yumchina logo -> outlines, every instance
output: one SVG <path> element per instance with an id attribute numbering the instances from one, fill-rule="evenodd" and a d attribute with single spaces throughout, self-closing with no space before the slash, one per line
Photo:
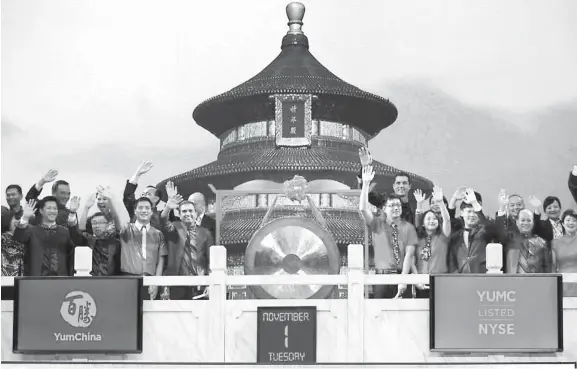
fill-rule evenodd
<path id="1" fill-rule="evenodd" d="M 89 328 L 96 316 L 97 312 L 97 306 L 92 296 L 86 292 L 82 291 L 74 291 L 67 294 L 61 305 L 60 312 L 62 319 L 74 328 Z M 99 334 L 95 334 L 88 332 L 79 332 L 75 333 L 54 333 L 55 340 L 64 342 L 73 341 L 101 341 L 103 337 Z"/>

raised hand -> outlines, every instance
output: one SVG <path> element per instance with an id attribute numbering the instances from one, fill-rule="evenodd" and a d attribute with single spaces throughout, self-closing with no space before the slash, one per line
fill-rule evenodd
<path id="1" fill-rule="evenodd" d="M 100 185 L 98 186 L 97 187 L 97 193 L 104 197 L 104 198 L 111 199 L 114 197 L 114 196 L 110 188 L 111 187 L 105 186 Z"/>
<path id="2" fill-rule="evenodd" d="M 432 197 L 434 200 L 441 201 L 443 200 L 443 193 L 442 188 L 439 187 L 435 185 L 433 189 Z"/>
<path id="3" fill-rule="evenodd" d="M 535 196 L 530 196 L 529 199 L 530 204 L 535 208 L 538 209 L 540 209 L 542 205 L 542 202 Z"/>
<path id="4" fill-rule="evenodd" d="M 59 173 L 58 170 L 52 169 L 50 169 L 42 178 L 41 180 L 45 183 L 49 183 L 55 180 Z"/>
<path id="5" fill-rule="evenodd" d="M 419 189 L 418 189 L 414 191 L 414 196 L 418 204 L 422 204 L 425 200 L 425 194 Z"/>
<path id="6" fill-rule="evenodd" d="M 363 167 L 362 172 L 362 181 L 367 184 L 371 182 L 374 178 L 375 174 L 371 165 L 366 165 L 368 166 Z"/>
<path id="7" fill-rule="evenodd" d="M 362 166 L 364 167 L 371 164 L 372 162 L 372 157 L 368 148 L 369 147 L 363 147 L 359 149 L 359 156 Z"/>
<path id="8" fill-rule="evenodd" d="M 178 191 L 176 186 L 174 186 L 174 183 L 170 181 L 168 181 L 166 185 L 166 190 L 168 199 L 170 199 L 174 197 L 178 194 Z"/>
<path id="9" fill-rule="evenodd" d="M 88 209 L 92 208 L 96 202 L 97 194 L 98 193 L 93 193 L 89 195 L 85 204 L 85 207 Z"/>
<path id="10" fill-rule="evenodd" d="M 153 165 L 151 161 L 143 161 L 138 167 L 136 173 L 138 176 L 142 175 L 146 173 L 152 169 Z"/>
<path id="11" fill-rule="evenodd" d="M 505 189 L 501 189 L 498 196 L 498 202 L 500 206 L 505 207 L 507 206 L 509 201 L 507 193 Z"/>
<path id="12" fill-rule="evenodd" d="M 166 205 L 168 208 L 173 210 L 178 208 L 180 203 L 183 201 L 183 197 L 181 195 L 177 194 L 175 196 L 171 197 L 169 197 L 167 202 Z"/>
<path id="13" fill-rule="evenodd" d="M 464 202 L 466 202 L 468 204 L 472 204 L 476 202 L 477 200 L 473 189 L 470 188 L 465 191 L 465 195 Z"/>
<path id="14" fill-rule="evenodd" d="M 34 217 L 35 213 L 36 201 L 34 200 L 30 200 L 24 204 L 23 209 L 23 213 L 22 217 L 26 219 L 27 220 L 33 217 Z"/>
<path id="15" fill-rule="evenodd" d="M 80 208 L 80 204 L 81 198 L 77 196 L 75 196 L 71 198 L 69 202 L 69 208 L 70 212 L 75 213 Z"/>
<path id="16" fill-rule="evenodd" d="M 453 198 L 458 201 L 462 201 L 465 197 L 465 192 L 467 189 L 467 187 L 465 186 L 459 186 L 453 195 Z"/>

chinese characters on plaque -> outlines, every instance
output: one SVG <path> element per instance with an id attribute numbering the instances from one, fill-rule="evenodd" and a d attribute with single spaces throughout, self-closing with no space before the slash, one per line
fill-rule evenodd
<path id="1" fill-rule="evenodd" d="M 276 137 L 276 144 L 279 146 L 307 146 L 311 144 L 312 122 L 312 116 L 311 112 L 312 102 L 312 95 L 298 95 L 275 95 L 275 115 Z"/>

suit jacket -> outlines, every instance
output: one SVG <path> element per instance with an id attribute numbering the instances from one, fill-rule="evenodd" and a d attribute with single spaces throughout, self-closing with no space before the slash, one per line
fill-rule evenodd
<path id="1" fill-rule="evenodd" d="M 58 203 L 58 213 L 56 221 L 56 224 L 66 228 L 68 228 L 68 218 L 71 212 L 65 206 Z M 67 269 L 70 276 L 74 276 L 75 272 L 74 269 L 75 257 L 74 248 L 72 248 L 68 254 L 67 259 Z M 27 193 L 25 197 L 26 201 L 32 200 L 37 200 L 43 190 L 38 191 L 34 183 Z M 35 217 L 30 220 L 30 225 L 38 225 L 42 224 L 42 218 L 40 212 L 37 212 Z"/>
<path id="2" fill-rule="evenodd" d="M 448 257 L 449 273 L 463 273 L 486 274 L 486 246 L 489 241 L 487 229 L 488 221 L 482 211 L 476 213 L 479 215 L 479 224 L 469 232 L 468 241 L 470 247 L 465 246 L 463 233 L 466 231 L 462 228 L 452 234 L 450 239 Z"/>
<path id="3" fill-rule="evenodd" d="M 169 222 L 161 218 L 162 228 L 165 236 L 165 240 L 168 250 L 167 265 L 165 271 L 165 275 L 171 275 L 175 276 L 180 275 L 180 270 L 183 259 L 183 254 L 187 237 L 187 228 L 181 221 Z M 208 274 L 209 267 L 210 263 L 209 258 L 210 254 L 209 249 L 214 243 L 212 236 L 209 230 L 201 226 L 196 228 L 196 237 L 197 259 L 199 266 Z"/>

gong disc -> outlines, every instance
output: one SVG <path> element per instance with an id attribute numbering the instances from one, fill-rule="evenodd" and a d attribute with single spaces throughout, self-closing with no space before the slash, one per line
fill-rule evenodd
<path id="1" fill-rule="evenodd" d="M 314 220 L 297 217 L 284 217 L 272 221 L 257 231 L 248 244 L 245 253 L 245 275 L 317 275 L 338 274 L 340 270 L 340 257 L 337 245 L 332 236 Z M 335 286 L 309 285 L 261 285 L 263 286 L 249 286 L 257 298 L 266 299 L 318 299 L 327 298 Z"/>

